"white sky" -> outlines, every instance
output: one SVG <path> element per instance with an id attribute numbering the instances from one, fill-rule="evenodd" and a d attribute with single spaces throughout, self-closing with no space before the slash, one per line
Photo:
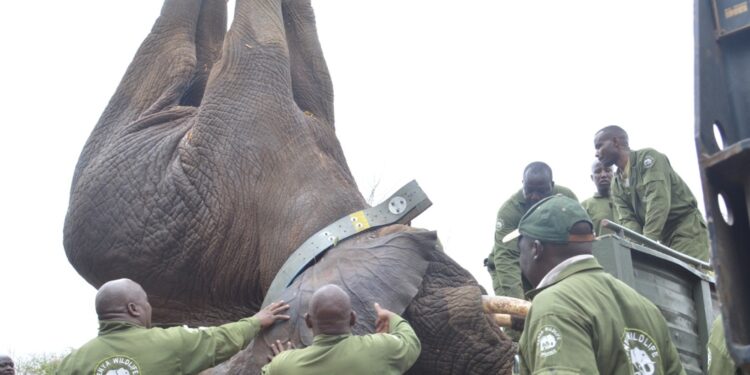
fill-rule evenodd
<path id="1" fill-rule="evenodd" d="M 654 147 L 670 156 L 671 162 L 702 203 L 694 141 L 692 1 L 500 1 L 384 0 L 379 2 L 314 0 L 320 37 L 335 87 L 337 132 L 357 182 L 366 198 L 377 180 L 376 203 L 413 178 L 417 180 L 435 204 L 414 222 L 415 226 L 437 230 L 447 252 L 491 290 L 489 277 L 481 264 L 491 249 L 496 210 L 520 186 L 522 169 L 529 162 L 542 159 L 553 167 L 556 183 L 572 188 L 581 200 L 594 193 L 588 170 L 593 158 L 593 133 L 604 125 L 619 124 L 628 130 L 633 148 Z M 68 264 L 62 245 L 62 229 L 73 171 L 79 152 L 135 52 L 159 13 L 161 2 L 154 0 L 9 1 L 0 15 L 0 34 L 4 51 L 0 63 L 3 73 L 2 111 L 3 213 L 0 217 L 0 351 L 18 356 L 79 346 L 97 333 L 93 305 L 94 290 Z"/>

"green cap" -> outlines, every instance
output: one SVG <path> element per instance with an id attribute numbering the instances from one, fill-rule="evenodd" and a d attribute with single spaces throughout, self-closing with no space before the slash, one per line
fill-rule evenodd
<path id="1" fill-rule="evenodd" d="M 592 221 L 580 203 L 562 195 L 558 194 L 543 199 L 533 205 L 521 219 L 519 224 L 519 228 L 504 238 L 502 242 L 508 242 L 516 238 L 520 235 L 528 236 L 537 240 L 555 243 L 582 242 L 589 242 L 594 240 Z M 589 234 L 570 234 L 571 227 L 583 220 L 591 225 L 593 231 Z"/>

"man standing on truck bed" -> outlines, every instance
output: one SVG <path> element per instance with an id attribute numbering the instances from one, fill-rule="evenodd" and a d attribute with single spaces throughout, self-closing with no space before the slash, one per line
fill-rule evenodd
<path id="1" fill-rule="evenodd" d="M 515 241 L 505 244 L 502 240 L 506 235 L 517 229 L 520 219 L 532 205 L 544 198 L 554 194 L 562 194 L 576 200 L 575 194 L 569 189 L 562 186 L 556 186 L 553 180 L 552 170 L 546 163 L 537 161 L 526 166 L 523 173 L 522 188 L 508 199 L 500 208 L 497 217 L 494 246 L 486 264 L 493 281 L 493 288 L 496 295 L 524 299 L 524 290 L 519 262 L 519 255 L 517 245 Z"/>
<path id="2" fill-rule="evenodd" d="M 584 200 L 581 204 L 584 208 L 594 224 L 595 234 L 598 235 L 614 233 L 611 229 L 601 228 L 601 222 L 604 218 L 610 221 L 614 221 L 614 215 L 613 204 L 610 196 L 611 182 L 613 177 L 612 166 L 604 166 L 597 159 L 593 164 L 591 168 L 592 173 L 591 178 L 596 187 L 597 191 L 591 198 Z"/>
<path id="3" fill-rule="evenodd" d="M 535 287 L 527 295 L 533 298 L 532 306 L 527 316 L 519 345 L 521 360 L 521 374 L 591 374 L 628 375 L 632 374 L 685 375 L 676 347 L 671 341 L 666 322 L 660 311 L 653 303 L 625 284 L 604 271 L 592 254 L 593 224 L 579 202 L 557 195 L 545 199 L 530 208 L 520 221 L 518 230 L 507 236 L 506 241 L 516 237 L 520 253 L 520 262 L 524 275 Z"/>
<path id="4" fill-rule="evenodd" d="M 668 159 L 664 154 L 650 148 L 633 151 L 629 149 L 628 134 L 620 126 L 610 125 L 596 132 L 594 143 L 597 157 L 604 166 L 617 165 L 618 169 L 613 183 L 611 192 L 617 220 L 620 224 L 649 238 L 687 255 L 704 261 L 708 261 L 708 235 L 705 222 L 697 206 L 696 200 L 686 184 L 672 168 Z"/>

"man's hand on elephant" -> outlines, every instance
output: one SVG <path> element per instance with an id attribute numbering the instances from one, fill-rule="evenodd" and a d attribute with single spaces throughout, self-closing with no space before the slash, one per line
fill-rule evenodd
<path id="1" fill-rule="evenodd" d="M 386 309 L 380 307 L 379 303 L 375 303 L 374 305 L 377 315 L 375 325 L 376 323 L 376 333 L 388 333 L 390 330 L 389 323 L 391 316 L 396 315 L 396 314 Z"/>
<path id="2" fill-rule="evenodd" d="M 253 316 L 259 320 L 262 328 L 267 328 L 269 327 L 278 320 L 287 320 L 290 318 L 289 315 L 281 314 L 289 309 L 289 305 L 283 301 L 279 301 L 270 304 L 256 313 L 256 314 Z"/>
<path id="3" fill-rule="evenodd" d="M 270 347 L 272 351 L 272 353 L 267 356 L 267 358 L 269 362 L 280 353 L 285 350 L 289 350 L 294 349 L 296 348 L 292 342 L 288 341 L 284 347 L 284 344 L 279 340 L 275 340 L 275 342 L 270 345 Z"/>

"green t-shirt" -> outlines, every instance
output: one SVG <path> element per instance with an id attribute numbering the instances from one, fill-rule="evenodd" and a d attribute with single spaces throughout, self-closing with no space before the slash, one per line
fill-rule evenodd
<path id="1" fill-rule="evenodd" d="M 268 375 L 289 374 L 323 375 L 336 374 L 378 375 L 403 374 L 412 366 L 419 356 L 421 349 L 420 343 L 415 333 L 407 321 L 397 316 L 392 316 L 389 322 L 390 332 L 357 336 L 349 334 L 341 335 L 316 335 L 311 346 L 304 348 L 284 351 L 275 357 L 272 362 L 263 367 L 262 374 Z"/>
<path id="2" fill-rule="evenodd" d="M 226 360 L 247 346 L 261 329 L 260 322 L 255 318 L 246 318 L 239 321 L 221 326 L 197 329 L 181 327 L 163 328 L 147 328 L 129 323 L 117 321 L 100 321 L 99 335 L 66 357 L 57 371 L 61 375 L 95 375 L 127 373 L 134 375 L 175 374 L 196 374 Z"/>
<path id="3" fill-rule="evenodd" d="M 597 192 L 594 196 L 581 202 L 582 205 L 591 219 L 594 225 L 595 234 L 598 236 L 602 235 L 615 233 L 613 230 L 601 227 L 601 222 L 604 218 L 615 223 L 614 216 L 613 204 L 610 197 L 603 197 Z"/>

